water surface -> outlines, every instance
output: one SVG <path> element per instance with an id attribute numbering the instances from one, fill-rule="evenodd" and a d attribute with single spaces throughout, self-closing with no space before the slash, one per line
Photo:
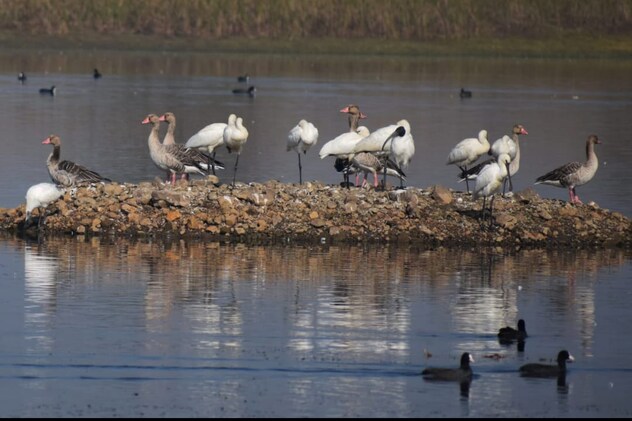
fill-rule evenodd
<path id="1" fill-rule="evenodd" d="M 488 129 L 490 142 L 508 133 L 516 122 L 524 125 L 530 134 L 522 138 L 522 155 L 520 171 L 514 180 L 516 191 L 532 186 L 538 176 L 569 161 L 585 161 L 585 140 L 594 132 L 604 141 L 597 148 L 600 167 L 593 181 L 577 190 L 584 202 L 593 201 L 606 208 L 632 215 L 632 198 L 624 193 L 632 181 L 632 152 L 628 140 L 628 121 L 632 106 L 632 65 L 631 61 L 450 59 L 378 57 L 258 55 L 160 54 L 43 51 L 37 54 L 5 52 L 0 67 L 0 97 L 4 112 L 4 150 L 0 176 L 0 206 L 12 207 L 24 202 L 25 191 L 31 184 L 48 180 L 45 162 L 51 148 L 40 144 L 51 132 L 62 136 L 62 158 L 73 160 L 117 181 L 137 182 L 164 176 L 151 162 L 147 146 L 148 127 L 139 123 L 148 113 L 174 112 L 177 118 L 176 139 L 182 143 L 209 123 L 225 121 L 231 112 L 242 116 L 250 135 L 240 159 L 237 179 L 243 182 L 275 180 L 298 182 L 297 154 L 286 151 L 287 132 L 303 118 L 313 121 L 320 133 L 318 144 L 303 159 L 304 179 L 336 184 L 342 178 L 333 168 L 333 158 L 319 159 L 318 151 L 327 141 L 348 130 L 346 117 L 338 111 L 349 103 L 357 103 L 369 117 L 361 122 L 373 130 L 408 118 L 417 149 L 407 173 L 407 185 L 426 188 L 439 183 L 463 191 L 465 186 L 456 182 L 456 167 L 444 165 L 449 151 L 461 139 L 476 136 L 482 128 Z M 231 90 L 238 85 L 236 75 L 249 73 L 258 93 L 255 98 L 233 95 Z M 221 173 L 222 180 L 230 180 L 235 157 L 222 148 L 216 156 L 230 168 Z M 567 191 L 546 185 L 534 187 L 544 197 L 568 199 Z M 40 96 L 37 89 L 57 85 L 57 97 Z M 458 94 L 461 86 L 473 91 L 473 98 L 462 101 Z M 29 80 L 23 85 L 17 81 L 17 71 L 26 71 Z M 92 68 L 97 66 L 105 77 L 93 80 Z"/>
<path id="2" fill-rule="evenodd" d="M 315 417 L 527 416 L 532 417 L 631 416 L 632 406 L 628 398 L 631 385 L 630 325 L 622 322 L 629 313 L 630 252 L 615 251 L 567 252 L 530 251 L 508 256 L 483 252 L 426 251 L 386 247 L 252 247 L 192 242 L 140 242 L 119 240 L 112 244 L 94 239 L 70 238 L 36 242 L 6 238 L 0 247 L 3 269 L 0 277 L 2 317 L 0 363 L 0 404 L 2 416 L 218 416 Z M 418 374 L 427 366 L 455 366 L 464 350 L 474 354 L 476 377 L 467 389 L 456 384 L 427 382 Z M 519 376 L 517 367 L 527 362 L 552 359 L 564 347 L 576 357 L 562 386 L 554 379 L 526 379 Z M 515 325 L 517 318 L 525 318 L 529 335 L 522 353 L 515 345 L 499 345 L 495 335 L 500 326 Z"/>
<path id="3" fill-rule="evenodd" d="M 632 411 L 629 307 L 632 270 L 629 250 L 564 251 L 432 250 L 390 246 L 249 246 L 189 241 L 65 238 L 31 239 L 2 235 L 0 245 L 0 415 L 16 417 L 56 416 L 355 417 L 544 417 L 629 417 Z M 417 151 L 408 170 L 408 185 L 425 188 L 437 184 L 464 190 L 455 180 L 456 168 L 444 165 L 449 151 L 459 141 L 486 127 L 493 142 L 519 121 L 530 133 L 522 142 L 522 166 L 514 181 L 516 191 L 530 187 L 537 176 L 570 160 L 584 160 L 584 142 L 589 133 L 597 133 L 604 143 L 597 148 L 601 168 L 592 182 L 577 189 L 582 200 L 632 216 L 632 197 L 627 193 L 632 177 L 628 122 L 632 106 L 632 68 L 628 61 L 500 60 L 325 56 L 248 56 L 85 52 L 0 52 L 0 98 L 4 115 L 0 178 L 0 207 L 19 206 L 29 185 L 48 180 L 45 161 L 51 149 L 40 142 L 52 132 L 62 136 L 62 155 L 118 181 L 137 182 L 164 176 L 150 161 L 147 148 L 148 129 L 139 122 L 149 113 L 174 112 L 178 119 L 176 137 L 181 143 L 206 124 L 224 120 L 231 111 L 243 116 L 251 134 L 240 160 L 238 181 L 298 181 L 296 156 L 285 151 L 286 134 L 302 117 L 314 122 L 320 130 L 319 144 L 303 159 L 304 179 L 339 183 L 332 159 L 319 160 L 317 151 L 328 140 L 347 130 L 346 118 L 337 110 L 356 102 L 370 118 L 362 121 L 373 130 L 407 117 L 411 124 Z M 456 366 L 463 351 L 474 354 L 476 377 L 469 387 L 424 381 L 418 373 L 428 366 Z M 563 347 L 576 357 L 566 379 L 523 379 L 517 372 L 522 363 L 553 359 Z M 498 344 L 495 334 L 500 326 L 515 325 L 520 317 L 526 319 L 529 336 L 523 350 Z M 255 98 L 233 96 L 237 75 L 248 72 L 259 92 Z M 541 196 L 567 200 L 565 190 L 536 185 Z M 39 96 L 37 89 L 55 84 L 59 91 L 56 97 Z M 462 86 L 474 91 L 473 99 L 461 100 L 457 94 Z M 220 149 L 218 158 L 231 166 L 235 157 Z M 19 70 L 29 75 L 24 86 L 16 80 Z M 94 66 L 105 75 L 101 80 L 91 79 Z"/>

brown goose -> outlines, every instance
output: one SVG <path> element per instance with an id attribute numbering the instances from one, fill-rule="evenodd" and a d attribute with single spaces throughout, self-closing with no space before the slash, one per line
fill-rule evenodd
<path id="1" fill-rule="evenodd" d="M 174 134 L 176 125 L 176 120 L 175 115 L 171 112 L 166 112 L 158 119 L 161 121 L 166 121 L 168 124 L 168 128 L 163 140 L 163 144 L 168 152 L 187 154 L 190 156 L 192 160 L 198 162 L 198 167 L 206 169 L 208 173 L 211 168 L 213 169 L 213 174 L 215 169 L 224 169 L 224 165 L 220 162 L 215 160 L 209 155 L 205 154 L 197 148 L 190 148 L 180 144 L 176 143 Z M 188 178 L 188 174 L 191 172 L 198 172 L 196 171 L 185 171 L 182 176 L 182 178 Z"/>
<path id="2" fill-rule="evenodd" d="M 383 171 L 383 162 L 374 155 L 367 152 L 360 152 L 362 153 L 355 154 L 351 160 L 351 166 L 357 168 L 356 173 L 356 187 L 359 182 L 359 173 L 360 171 L 364 173 L 363 181 L 361 187 L 364 187 L 367 183 L 367 177 L 370 172 L 373 176 L 373 184 L 376 189 L 378 186 L 377 173 Z M 388 175 L 394 176 L 403 180 L 406 176 L 402 170 L 388 157 L 386 161 L 387 166 L 386 171 Z M 353 168 L 348 171 L 354 171 Z"/>
<path id="3" fill-rule="evenodd" d="M 177 149 L 169 150 L 160 142 L 159 135 L 160 118 L 155 114 L 149 114 L 140 124 L 151 124 L 152 126 L 148 140 L 149 151 L 153 162 L 160 168 L 167 171 L 171 174 L 170 180 L 171 184 L 175 184 L 177 174 L 189 171 L 204 175 L 205 173 L 201 167 L 186 154 Z"/>
<path id="4" fill-rule="evenodd" d="M 349 123 L 349 131 L 354 132 L 358 129 L 359 120 L 367 118 L 367 116 L 359 110 L 359 106 L 352 104 L 340 110 L 341 113 L 345 113 L 349 115 L 348 119 Z"/>
<path id="5" fill-rule="evenodd" d="M 587 159 L 585 163 L 575 162 L 570 162 L 537 178 L 535 184 L 546 184 L 568 189 L 571 203 L 582 203 L 576 192 L 576 187 L 588 183 L 594 176 L 598 168 L 598 160 L 593 145 L 601 143 L 597 135 L 591 133 L 586 142 L 586 153 Z"/>
<path id="6" fill-rule="evenodd" d="M 60 157 L 61 141 L 59 136 L 52 134 L 44 140 L 42 144 L 53 144 L 53 151 L 49 156 L 47 160 L 47 166 L 51 179 L 57 184 L 66 187 L 71 187 L 83 184 L 102 182 L 110 182 L 110 179 L 103 177 L 99 174 L 73 162 L 65 160 L 60 162 Z"/>

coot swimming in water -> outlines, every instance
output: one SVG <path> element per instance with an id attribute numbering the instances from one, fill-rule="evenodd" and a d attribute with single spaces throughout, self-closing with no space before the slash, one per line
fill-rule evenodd
<path id="1" fill-rule="evenodd" d="M 473 373 L 469 363 L 474 362 L 474 360 L 468 352 L 464 352 L 461 357 L 460 362 L 460 368 L 427 368 L 423 370 L 421 374 L 428 380 L 460 381 L 460 382 L 469 381 L 472 379 Z"/>
<path id="2" fill-rule="evenodd" d="M 567 350 L 563 350 L 558 353 L 557 360 L 557 365 L 534 363 L 526 364 L 520 367 L 520 375 L 527 377 L 557 377 L 566 373 L 566 361 L 570 362 L 574 361 L 573 355 L 572 357 Z"/>

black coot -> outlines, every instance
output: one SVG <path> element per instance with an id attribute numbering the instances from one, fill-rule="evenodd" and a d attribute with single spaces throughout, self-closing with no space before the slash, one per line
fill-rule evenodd
<path id="1" fill-rule="evenodd" d="M 474 362 L 474 360 L 468 352 L 464 352 L 461 357 L 459 368 L 427 368 L 423 370 L 421 374 L 428 380 L 460 381 L 460 382 L 469 381 L 472 379 L 473 373 L 469 363 Z"/>
<path id="2" fill-rule="evenodd" d="M 573 355 L 572 357 L 567 350 L 563 350 L 558 353 L 556 365 L 536 363 L 531 363 L 521 366 L 519 370 L 521 375 L 527 377 L 557 377 L 566 373 L 566 361 L 570 362 L 574 361 Z"/>

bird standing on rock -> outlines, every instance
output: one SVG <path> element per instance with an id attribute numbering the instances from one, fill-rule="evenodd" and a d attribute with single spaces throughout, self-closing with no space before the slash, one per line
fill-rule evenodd
<path id="1" fill-rule="evenodd" d="M 535 184 L 546 184 L 568 189 L 570 202 L 576 204 L 582 203 L 576 192 L 576 187 L 588 183 L 594 176 L 598 168 L 598 160 L 593 145 L 601 143 L 597 135 L 593 134 L 588 137 L 586 144 L 586 153 L 587 159 L 585 163 L 575 162 L 570 162 L 537 178 Z"/>
<path id="2" fill-rule="evenodd" d="M 232 113 L 229 117 L 228 123 L 223 133 L 223 137 L 224 143 L 229 153 L 235 153 L 237 156 L 235 162 L 233 180 L 232 185 L 235 186 L 236 173 L 239 159 L 242 149 L 248 138 L 249 134 L 248 130 L 243 125 L 243 121 L 242 117 L 238 117 Z"/>
<path id="3" fill-rule="evenodd" d="M 467 138 L 460 141 L 450 152 L 445 165 L 455 165 L 461 169 L 462 173 L 466 173 L 469 165 L 477 161 L 482 155 L 487 154 L 490 148 L 489 142 L 487 138 L 488 133 L 485 129 L 479 131 L 477 138 Z M 466 176 L 466 186 L 468 195 L 470 192 L 468 179 Z"/>
<path id="4" fill-rule="evenodd" d="M 311 147 L 317 143 L 318 137 L 318 130 L 311 122 L 301 119 L 297 125 L 289 131 L 287 142 L 286 151 L 294 150 L 298 154 L 299 176 L 299 183 L 302 184 L 302 176 L 301 153 L 306 154 Z"/>

